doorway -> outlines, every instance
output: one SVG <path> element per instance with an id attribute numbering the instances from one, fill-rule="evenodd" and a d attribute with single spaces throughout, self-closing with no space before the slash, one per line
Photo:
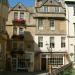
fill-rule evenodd
<path id="1" fill-rule="evenodd" d="M 46 71 L 46 58 L 41 58 L 41 69 L 42 71 Z"/>

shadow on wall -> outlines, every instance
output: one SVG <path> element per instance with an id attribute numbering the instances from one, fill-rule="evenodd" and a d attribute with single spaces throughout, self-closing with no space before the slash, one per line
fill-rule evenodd
<path id="1" fill-rule="evenodd" d="M 40 52 L 41 54 L 40 50 L 41 51 L 37 44 L 36 44 L 32 35 L 31 32 L 27 31 L 26 32 L 25 30 L 24 35 L 12 35 L 12 36 L 9 40 L 8 38 L 7 45 L 6 58 L 6 71 L 11 71 L 11 59 L 13 50 L 12 52 L 13 48 L 12 50 L 12 41 L 15 41 L 13 40 L 18 41 L 23 41 L 24 43 L 24 49 L 23 53 L 24 51 L 23 55 L 25 52 L 33 52 L 34 54 L 34 71 L 40 71 Z M 38 50 L 37 52 L 35 48 L 35 51 L 34 48 L 35 46 Z"/>
<path id="2" fill-rule="evenodd" d="M 35 43 L 37 42 L 35 42 L 33 37 L 31 33 L 27 31 L 25 31 L 25 41 L 24 39 L 25 43 L 25 51 L 29 51 L 32 52 L 30 51 L 34 52 L 34 71 L 40 71 L 40 55 L 41 51 L 39 47 L 38 48 L 38 44 Z M 36 51 L 36 49 L 37 49 L 37 50 Z"/>

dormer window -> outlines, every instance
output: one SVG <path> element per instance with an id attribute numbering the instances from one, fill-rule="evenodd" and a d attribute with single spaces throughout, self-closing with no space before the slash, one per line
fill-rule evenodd
<path id="1" fill-rule="evenodd" d="M 55 13 L 59 13 L 59 7 L 55 7 Z"/>
<path id="2" fill-rule="evenodd" d="M 50 1 L 51 4 L 52 2 L 52 0 L 48 0 Z"/>
<path id="3" fill-rule="evenodd" d="M 48 12 L 48 6 L 44 6 L 44 12 Z"/>
<path id="4" fill-rule="evenodd" d="M 21 9 L 21 6 L 17 7 L 20 9 Z"/>

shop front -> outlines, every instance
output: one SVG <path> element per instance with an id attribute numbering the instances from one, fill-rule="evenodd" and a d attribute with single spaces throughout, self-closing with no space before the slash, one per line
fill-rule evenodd
<path id="1" fill-rule="evenodd" d="M 40 53 L 40 62 L 39 60 L 40 66 L 38 65 L 40 67 L 40 71 L 48 71 L 49 69 L 49 65 L 52 66 L 53 69 L 58 68 L 64 65 L 64 54 L 62 53 L 53 53 L 52 55 L 49 53 Z"/>
<path id="2" fill-rule="evenodd" d="M 13 55 L 11 59 L 11 70 L 14 71 L 19 71 L 32 72 L 34 69 L 34 64 L 33 66 L 34 59 L 33 55 L 34 57 L 33 53 L 26 53 L 22 55 Z"/>

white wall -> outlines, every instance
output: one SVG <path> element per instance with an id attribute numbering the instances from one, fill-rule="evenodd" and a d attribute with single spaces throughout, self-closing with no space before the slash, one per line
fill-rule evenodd
<path id="1" fill-rule="evenodd" d="M 68 36 L 74 36 L 74 24 L 72 23 L 75 23 L 74 21 L 75 19 L 74 14 L 73 5 L 72 6 L 71 4 L 67 6 L 66 4 L 66 18 L 67 30 L 68 34 L 69 32 Z"/>
<path id="2" fill-rule="evenodd" d="M 61 36 L 45 36 L 44 34 L 43 39 L 43 47 L 42 48 L 38 48 L 38 36 L 35 36 L 35 42 L 36 44 L 34 50 L 37 51 L 45 52 L 49 52 L 47 48 L 48 46 L 45 44 L 48 43 L 49 44 L 50 37 L 54 37 L 55 41 L 55 48 L 52 49 L 53 52 L 64 52 L 68 51 L 67 38 L 66 39 L 66 47 L 65 48 L 61 48 L 61 40 Z M 64 34 L 62 37 L 65 37 Z"/>
<path id="3" fill-rule="evenodd" d="M 67 35 L 68 39 L 67 37 L 68 41 L 68 52 L 70 56 L 71 60 L 74 61 L 74 55 L 72 57 L 70 54 L 73 53 L 74 54 L 74 50 L 75 41 L 74 28 L 74 24 L 72 23 L 75 23 L 75 19 L 73 6 L 75 6 L 74 4 L 67 4 L 66 7 L 66 22 L 67 28 L 66 26 L 67 30 Z M 70 1 L 71 1 L 72 0 L 70 0 Z"/>

